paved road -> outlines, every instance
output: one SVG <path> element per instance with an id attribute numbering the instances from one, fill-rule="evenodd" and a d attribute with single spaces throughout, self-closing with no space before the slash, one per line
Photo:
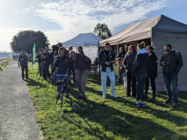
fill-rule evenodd
<path id="1" fill-rule="evenodd" d="M 38 125 L 34 116 L 34 108 L 32 104 L 32 102 L 28 93 L 28 89 L 26 85 L 25 81 L 22 80 L 21 75 L 21 71 L 17 66 L 16 61 L 14 61 L 3 71 L 0 74 L 0 140 L 38 140 L 42 139 L 42 138 Z"/>

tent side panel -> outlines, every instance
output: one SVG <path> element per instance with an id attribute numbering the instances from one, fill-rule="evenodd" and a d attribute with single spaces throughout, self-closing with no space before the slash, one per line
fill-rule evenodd
<path id="1" fill-rule="evenodd" d="M 90 58 L 93 64 L 95 58 L 98 57 L 98 47 L 96 46 L 90 46 L 88 47 L 83 47 L 83 51 L 85 55 L 86 56 Z"/>
<path id="2" fill-rule="evenodd" d="M 156 79 L 157 92 L 158 91 L 164 91 L 164 81 L 162 72 L 162 68 L 159 63 L 160 63 L 160 60 L 163 53 L 164 55 L 164 46 L 169 43 L 170 44 L 173 46 L 173 50 L 174 49 L 182 54 L 183 60 L 183 66 L 179 73 L 178 78 L 178 90 L 185 91 L 187 91 L 187 73 L 186 75 L 187 67 L 187 52 L 187 45 L 186 47 L 187 41 L 187 34 L 180 34 L 165 32 L 157 31 L 153 31 L 153 45 L 156 49 L 155 52 L 158 58 L 158 76 Z"/>

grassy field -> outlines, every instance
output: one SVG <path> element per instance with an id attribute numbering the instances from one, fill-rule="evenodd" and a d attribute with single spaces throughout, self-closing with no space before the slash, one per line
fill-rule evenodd
<path id="1" fill-rule="evenodd" d="M 3 71 L 6 67 L 8 65 L 13 61 L 13 58 L 9 58 L 11 59 L 7 59 L 6 61 L 0 63 L 0 72 Z"/>
<path id="2" fill-rule="evenodd" d="M 56 87 L 50 84 L 50 87 L 46 96 L 45 92 L 47 88 L 47 83 L 45 80 L 42 84 L 35 79 L 37 71 L 37 64 L 35 64 L 32 71 L 32 64 L 29 64 L 29 75 L 30 79 L 26 81 L 29 88 L 29 93 L 33 102 L 36 111 L 35 115 L 36 119 L 39 124 L 44 136 L 44 140 L 187 140 L 187 92 L 179 92 L 179 107 L 175 109 L 172 108 L 172 104 L 167 105 L 163 103 L 166 99 L 166 92 L 156 94 L 156 101 L 152 102 L 149 98 L 146 102 L 148 108 L 144 109 L 133 106 L 134 99 L 130 98 L 126 98 L 126 91 L 121 87 L 124 85 L 116 85 L 116 92 L 119 96 L 119 98 L 114 98 L 110 96 L 109 82 L 108 80 L 107 92 L 108 90 L 107 99 L 101 99 L 101 84 L 100 77 L 89 76 L 88 80 L 86 93 L 87 99 L 86 101 L 80 101 L 75 98 L 79 95 L 76 86 L 70 87 L 70 95 L 72 98 L 74 103 L 78 109 L 77 113 L 71 106 L 69 100 L 65 99 L 65 106 L 63 109 L 63 115 L 60 119 L 60 101 L 58 104 L 54 112 L 53 109 L 55 103 Z M 152 97 L 150 93 L 148 97 Z"/>

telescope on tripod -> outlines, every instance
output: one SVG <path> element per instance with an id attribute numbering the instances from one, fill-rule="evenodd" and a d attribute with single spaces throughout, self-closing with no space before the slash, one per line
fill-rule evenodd
<path id="1" fill-rule="evenodd" d="M 66 77 L 61 80 L 57 81 L 56 84 L 56 85 L 61 86 L 61 91 L 60 92 L 61 96 L 60 94 L 61 98 L 61 106 L 60 113 L 60 117 L 62 117 L 62 109 L 64 105 L 64 96 L 69 99 L 71 104 L 73 108 L 77 111 L 76 107 L 74 106 L 76 105 L 74 105 L 72 100 L 68 94 L 68 90 L 69 76 L 67 75 Z M 57 104 L 59 99 L 57 99 L 54 107 L 53 109 L 54 111 Z"/>

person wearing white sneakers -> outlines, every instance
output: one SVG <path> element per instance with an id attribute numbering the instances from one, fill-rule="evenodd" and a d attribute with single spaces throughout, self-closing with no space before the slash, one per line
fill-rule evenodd
<path id="1" fill-rule="evenodd" d="M 107 75 L 109 76 L 111 83 L 111 96 L 116 97 L 117 99 L 118 95 L 115 92 L 115 77 L 113 69 L 113 65 L 115 62 L 115 56 L 113 52 L 111 51 L 110 50 L 110 44 L 108 43 L 106 43 L 105 47 L 104 45 L 104 50 L 100 52 L 99 57 L 99 61 L 101 73 L 102 89 L 102 98 L 106 98 L 106 89 Z"/>

